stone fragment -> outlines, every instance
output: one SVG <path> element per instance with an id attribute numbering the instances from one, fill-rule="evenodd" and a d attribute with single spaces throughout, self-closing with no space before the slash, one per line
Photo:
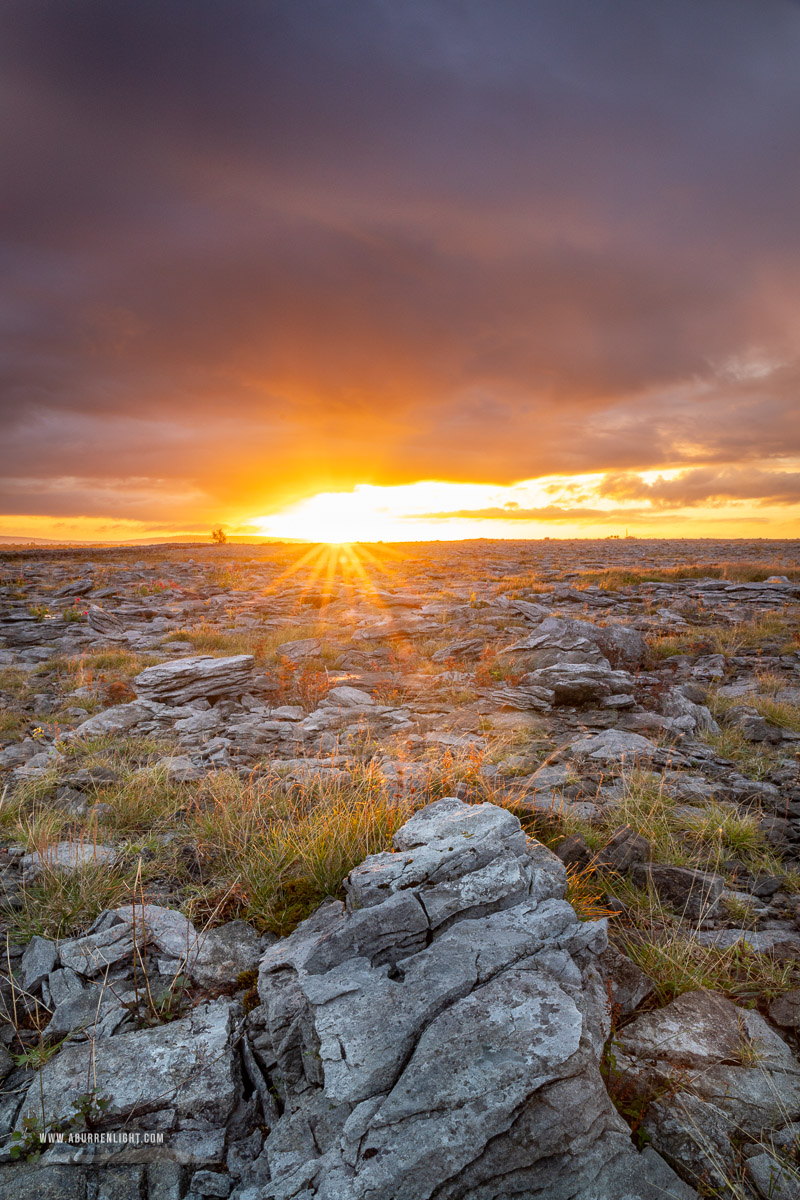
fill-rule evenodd
<path id="1" fill-rule="evenodd" d="M 27 991 L 34 992 L 41 987 L 42 983 L 58 963 L 58 949 L 54 943 L 35 934 L 23 953 L 20 965 L 22 984 Z"/>

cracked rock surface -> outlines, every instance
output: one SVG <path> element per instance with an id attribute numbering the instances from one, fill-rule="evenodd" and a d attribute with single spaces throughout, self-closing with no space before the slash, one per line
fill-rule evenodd
<path id="1" fill-rule="evenodd" d="M 537 1196 L 560 1200 L 628 1200 L 694 1195 L 653 1151 L 639 1155 L 603 1087 L 597 1063 L 608 1031 L 606 993 L 596 961 L 607 945 L 604 921 L 580 923 L 564 897 L 567 879 L 562 863 L 541 845 L 529 842 L 514 815 L 490 804 L 468 805 L 448 797 L 419 810 L 394 836 L 395 852 L 370 856 L 346 881 L 347 903 L 330 902 L 262 957 L 259 978 L 260 1006 L 250 1016 L 253 1044 L 284 1106 L 260 1155 L 260 1170 L 269 1167 L 269 1181 L 250 1191 L 245 1178 L 240 1195 L 268 1200 L 413 1200 Z"/>

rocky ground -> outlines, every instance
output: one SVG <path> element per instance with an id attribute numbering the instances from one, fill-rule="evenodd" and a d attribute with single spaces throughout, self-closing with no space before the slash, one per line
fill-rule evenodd
<path id="1" fill-rule="evenodd" d="M 260 546 L 8 551 L 0 556 L 0 1078 L 0 1196 L 135 1200 L 231 1195 L 236 1200 L 469 1200 L 800 1196 L 800 543 L 598 541 L 339 547 Z"/>

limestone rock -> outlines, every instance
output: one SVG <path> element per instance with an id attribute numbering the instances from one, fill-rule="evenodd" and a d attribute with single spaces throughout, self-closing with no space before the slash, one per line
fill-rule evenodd
<path id="1" fill-rule="evenodd" d="M 191 1015 L 159 1027 L 131 1032 L 104 1039 L 102 1053 L 95 1053 L 90 1043 L 69 1044 L 43 1066 L 30 1087 L 16 1123 L 19 1129 L 25 1116 L 40 1116 L 41 1103 L 50 1122 L 68 1117 L 74 1101 L 87 1091 L 87 1080 L 94 1080 L 98 1096 L 107 1096 L 106 1122 L 165 1109 L 173 1110 L 174 1118 L 193 1121 L 197 1128 L 223 1126 L 237 1099 L 237 1076 L 231 1047 L 233 1031 L 231 1005 L 220 1001 L 198 1006 Z"/>
<path id="2" fill-rule="evenodd" d="M 244 654 L 227 657 L 193 656 L 145 668 L 133 681 L 134 689 L 140 698 L 175 705 L 187 704 L 195 699 L 240 696 L 247 692 L 252 684 L 253 656 Z"/>
<path id="3" fill-rule="evenodd" d="M 87 621 L 90 627 L 97 633 L 110 640 L 125 640 L 125 626 L 116 615 L 106 611 L 99 606 L 93 604 L 88 606 Z"/>
<path id="4" fill-rule="evenodd" d="M 631 874 L 636 886 L 645 887 L 650 882 L 659 896 L 689 920 L 708 917 L 716 909 L 725 887 L 724 877 L 687 868 L 658 864 L 637 864 L 632 867 Z"/>
<path id="5" fill-rule="evenodd" d="M 640 760 L 644 761 L 652 757 L 656 749 L 653 743 L 641 735 L 612 729 L 608 729 L 600 733 L 582 738 L 571 744 L 570 751 L 575 756 L 582 756 L 601 762 L 634 762 Z"/>
<path id="6" fill-rule="evenodd" d="M 596 962 L 606 943 L 604 922 L 580 923 L 564 898 L 565 868 L 548 850 L 527 840 L 513 814 L 488 804 L 467 805 L 448 797 L 416 813 L 394 836 L 395 853 L 374 855 L 352 872 L 346 883 L 347 906 L 332 900 L 264 955 L 259 975 L 260 1008 L 254 1011 L 251 1035 L 285 1106 L 263 1145 L 272 1180 L 261 1194 L 277 1200 L 373 1200 L 474 1200 L 511 1194 L 550 1200 L 655 1200 L 669 1185 L 679 1198 L 692 1195 L 656 1154 L 638 1155 L 599 1078 L 598 1059 L 608 1028 L 606 993 Z"/>
<path id="7" fill-rule="evenodd" d="M 724 997 L 702 990 L 683 994 L 664 1008 L 643 1014 L 621 1030 L 617 1038 L 623 1052 L 618 1061 L 634 1084 L 641 1081 L 650 1093 L 667 1084 L 670 1096 L 649 1106 L 643 1124 L 653 1143 L 686 1177 L 698 1179 L 704 1173 L 718 1184 L 724 1182 L 723 1166 L 733 1167 L 733 1153 L 730 1138 L 755 1137 L 800 1115 L 800 1068 L 789 1048 L 756 1011 L 739 1008 Z"/>
<path id="8" fill-rule="evenodd" d="M 554 703 L 561 705 L 579 705 L 591 703 L 615 694 L 624 694 L 632 687 L 633 679 L 626 671 L 613 671 L 607 663 L 568 663 L 555 664 L 538 669 L 524 676 L 522 681 L 524 685 L 551 689 L 554 694 Z"/>
<path id="9" fill-rule="evenodd" d="M 20 863 L 24 881 L 33 879 L 47 869 L 52 870 L 73 871 L 89 864 L 98 864 L 113 865 L 117 855 L 114 847 L 88 842 L 72 842 L 64 841 L 55 843 L 42 852 L 36 851 L 22 856 Z"/>

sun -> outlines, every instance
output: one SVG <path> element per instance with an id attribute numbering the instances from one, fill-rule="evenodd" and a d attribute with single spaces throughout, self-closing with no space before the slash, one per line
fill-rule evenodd
<path id="1" fill-rule="evenodd" d="M 398 529 L 402 529 L 402 519 L 391 513 L 375 494 L 378 490 L 362 484 L 349 493 L 319 493 L 301 501 L 277 518 L 260 518 L 253 523 L 267 533 L 321 543 L 344 546 L 359 542 L 377 542 L 398 536 Z"/>

